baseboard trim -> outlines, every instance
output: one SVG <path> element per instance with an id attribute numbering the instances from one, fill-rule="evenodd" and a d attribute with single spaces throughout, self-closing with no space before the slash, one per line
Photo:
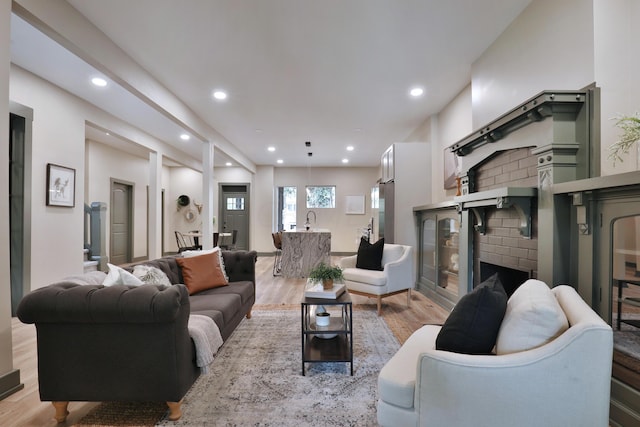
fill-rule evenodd
<path id="1" fill-rule="evenodd" d="M 17 369 L 15 369 L 1 376 L 0 377 L 0 401 L 12 394 L 24 388 L 24 384 L 20 383 L 20 371 Z"/>

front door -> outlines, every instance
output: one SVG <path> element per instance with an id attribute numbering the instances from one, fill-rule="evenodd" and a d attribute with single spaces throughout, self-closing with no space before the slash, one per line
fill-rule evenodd
<path id="1" fill-rule="evenodd" d="M 249 246 L 249 218 L 250 214 L 249 197 L 249 184 L 221 184 L 220 217 L 222 219 L 219 228 L 219 232 L 230 233 L 237 229 L 236 249 L 248 250 Z"/>
<path id="2" fill-rule="evenodd" d="M 132 235 L 132 200 L 133 186 L 122 182 L 112 181 L 111 186 L 111 209 L 110 232 L 110 263 L 117 265 L 131 262 L 132 244 L 131 233 Z"/>

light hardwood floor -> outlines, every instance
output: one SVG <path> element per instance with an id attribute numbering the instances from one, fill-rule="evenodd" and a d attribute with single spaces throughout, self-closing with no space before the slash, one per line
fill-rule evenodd
<path id="1" fill-rule="evenodd" d="M 38 395 L 36 333 L 34 325 L 24 325 L 15 317 L 12 321 L 14 368 L 20 370 L 21 380 L 24 384 L 24 389 L 0 401 L 0 426 L 40 427 L 57 426 L 71 426 L 79 420 L 91 409 L 99 403 L 93 402 L 73 402 L 69 404 L 70 415 L 65 423 L 58 424 L 53 418 L 54 410 L 50 402 L 41 402 Z M 383 299 L 382 316 L 393 329 L 400 342 L 404 342 L 411 333 L 423 325 L 429 323 L 442 323 L 448 314 L 448 312 L 419 293 L 414 291 L 412 295 L 410 307 L 407 307 L 406 293 Z M 256 266 L 256 304 L 253 310 L 270 309 L 299 309 L 299 303 L 305 283 L 305 279 L 289 279 L 272 276 L 273 257 L 259 257 Z M 354 310 L 365 310 L 376 311 L 376 303 L 374 299 L 353 295 Z M 333 257 L 332 262 L 337 263 L 338 258 Z"/>

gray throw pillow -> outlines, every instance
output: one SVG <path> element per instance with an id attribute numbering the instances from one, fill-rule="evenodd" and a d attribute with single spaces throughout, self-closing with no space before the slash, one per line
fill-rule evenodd
<path id="1" fill-rule="evenodd" d="M 133 274 L 145 284 L 159 284 L 168 286 L 172 285 L 167 275 L 161 270 L 159 268 L 148 265 L 143 264 L 141 265 L 137 265 L 134 267 Z"/>

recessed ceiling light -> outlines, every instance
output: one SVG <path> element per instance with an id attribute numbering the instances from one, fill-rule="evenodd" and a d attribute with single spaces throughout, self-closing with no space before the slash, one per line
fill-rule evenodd
<path id="1" fill-rule="evenodd" d="M 180 138 L 185 141 L 186 141 L 190 139 L 190 136 L 188 134 L 184 133 L 180 135 Z"/>
<path id="2" fill-rule="evenodd" d="M 410 91 L 411 96 L 416 97 L 423 95 L 424 91 L 423 89 L 419 87 L 414 87 L 416 88 L 412 88 Z"/>
<path id="3" fill-rule="evenodd" d="M 345 158 L 343 160 L 342 158 L 342 163 L 344 164 L 349 163 L 349 160 Z"/>
<path id="4" fill-rule="evenodd" d="M 269 146 L 267 149 L 269 150 L 267 151 L 273 152 L 277 149 L 273 146 Z"/>
<path id="5" fill-rule="evenodd" d="M 277 163 L 279 164 L 283 164 L 283 159 L 277 159 Z"/>
<path id="6" fill-rule="evenodd" d="M 354 146 L 349 145 L 349 146 L 346 147 L 347 152 L 348 151 L 352 151 L 354 150 Z"/>
<path id="7" fill-rule="evenodd" d="M 105 135 L 109 136 L 111 134 L 109 132 L 105 132 Z"/>
<path id="8" fill-rule="evenodd" d="M 94 77 L 91 81 L 94 85 L 100 87 L 104 87 L 107 85 L 107 81 L 103 78 L 98 77 Z"/>
<path id="9" fill-rule="evenodd" d="M 223 91 L 217 90 L 213 92 L 213 97 L 218 100 L 225 100 L 227 97 L 227 93 Z"/>
<path id="10" fill-rule="evenodd" d="M 228 166 L 232 166 L 232 163 L 230 162 L 226 162 L 225 165 Z"/>

